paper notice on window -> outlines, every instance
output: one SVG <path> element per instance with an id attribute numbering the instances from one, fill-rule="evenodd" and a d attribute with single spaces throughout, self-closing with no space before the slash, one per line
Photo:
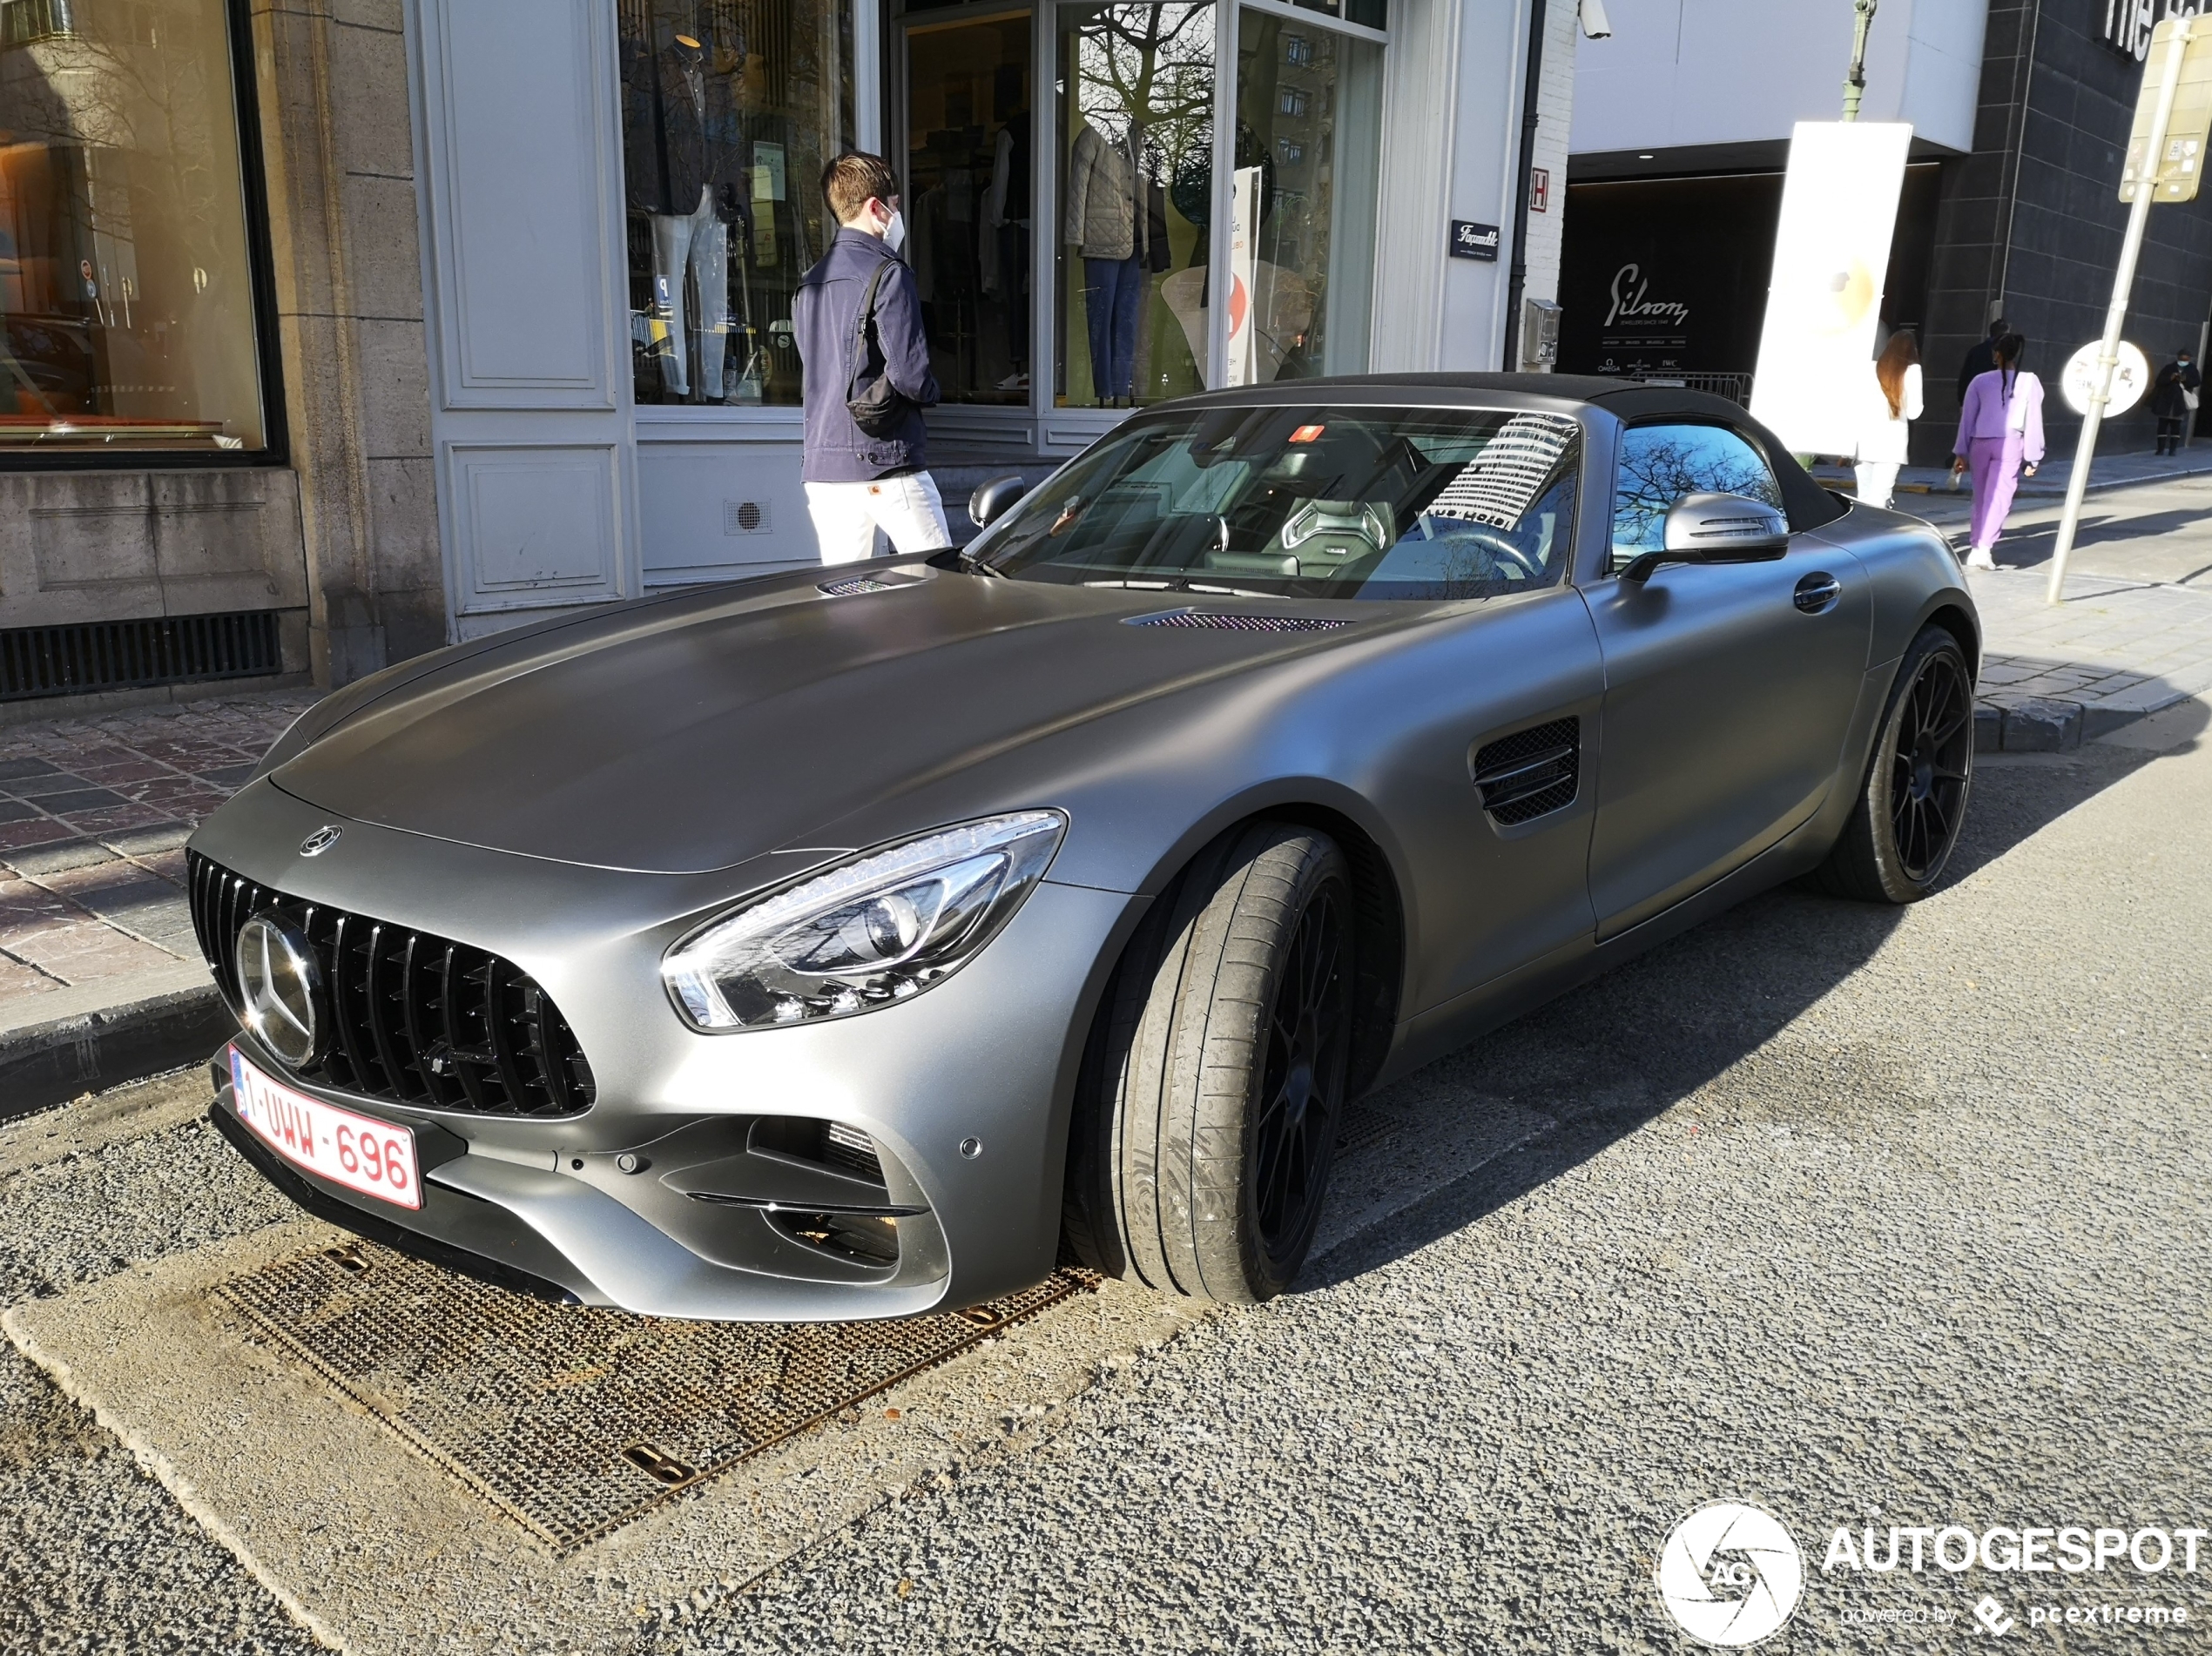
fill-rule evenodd
<path id="1" fill-rule="evenodd" d="M 1794 128 L 1750 408 L 1793 452 L 1851 456 L 1864 434 L 1885 274 L 1912 132 L 1909 124 L 1805 122 Z"/>

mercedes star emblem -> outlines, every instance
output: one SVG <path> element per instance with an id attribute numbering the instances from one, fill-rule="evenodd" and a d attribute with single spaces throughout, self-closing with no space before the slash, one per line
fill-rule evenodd
<path id="1" fill-rule="evenodd" d="M 314 831 L 301 842 L 299 853 L 304 857 L 315 857 L 327 851 L 339 840 L 342 831 L 335 825 L 326 825 Z"/>
<path id="2" fill-rule="evenodd" d="M 246 1023 L 270 1051 L 294 1070 L 312 1063 L 320 1053 L 320 973 L 314 950 L 304 934 L 278 916 L 266 913 L 251 917 L 238 933 L 235 957 Z"/>

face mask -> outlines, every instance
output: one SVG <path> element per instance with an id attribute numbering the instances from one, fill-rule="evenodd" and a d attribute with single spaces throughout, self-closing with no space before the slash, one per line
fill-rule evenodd
<path id="1" fill-rule="evenodd" d="M 883 232 L 883 239 L 891 252 L 897 252 L 902 247 L 906 233 L 902 212 L 894 210 Z"/>

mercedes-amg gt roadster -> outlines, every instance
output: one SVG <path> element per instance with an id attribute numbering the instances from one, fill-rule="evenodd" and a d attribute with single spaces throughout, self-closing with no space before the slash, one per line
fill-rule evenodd
<path id="1" fill-rule="evenodd" d="M 970 1305 L 1037 1281 L 1064 1257 L 1176 1294 L 1251 1303 L 1290 1285 L 1311 1245 L 1345 1103 L 1755 891 L 1803 875 L 1841 898 L 1902 904 L 1930 891 L 1956 843 L 1970 785 L 1979 623 L 1955 556 L 1927 524 L 1827 494 L 1736 403 L 1678 388 L 1557 376 L 1433 375 L 1278 382 L 1139 411 L 1032 490 L 1008 477 L 976 490 L 967 549 L 772 574 L 552 619 L 407 662 L 341 690 L 304 714 L 189 846 L 199 939 L 243 1027 L 216 1060 L 216 1125 L 297 1203 L 366 1235 L 534 1292 L 673 1317 L 773 1320 L 885 1317 Z"/>

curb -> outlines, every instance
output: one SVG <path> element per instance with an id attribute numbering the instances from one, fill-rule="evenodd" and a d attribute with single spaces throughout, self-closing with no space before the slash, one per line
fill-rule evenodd
<path id="1" fill-rule="evenodd" d="M 0 1032 L 0 1121 L 203 1060 L 234 1032 L 235 1021 L 213 986 L 206 986 L 160 993 L 132 1002 Z"/>
<path id="2" fill-rule="evenodd" d="M 2059 698 L 2031 697 L 2011 701 L 1977 700 L 1975 710 L 1975 753 L 2071 751 L 2189 698 L 2182 691 L 2155 708 L 2117 709 Z"/>

